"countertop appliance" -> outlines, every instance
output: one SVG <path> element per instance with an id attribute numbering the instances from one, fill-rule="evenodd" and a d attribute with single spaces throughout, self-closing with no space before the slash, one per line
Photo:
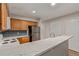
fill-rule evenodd
<path id="1" fill-rule="evenodd" d="M 14 38 L 10 39 L 12 38 L 8 39 L 5 39 L 0 41 L 0 46 L 3 45 L 1 46 L 6 46 L 8 49 L 8 46 L 14 46 L 19 45 L 19 43 L 17 39 Z"/>

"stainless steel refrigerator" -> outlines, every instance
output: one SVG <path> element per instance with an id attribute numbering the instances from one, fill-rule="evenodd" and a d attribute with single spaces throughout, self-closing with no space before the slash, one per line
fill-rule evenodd
<path id="1" fill-rule="evenodd" d="M 29 32 L 30 42 L 38 40 L 40 40 L 40 27 L 32 26 L 27 27 L 29 28 Z"/>

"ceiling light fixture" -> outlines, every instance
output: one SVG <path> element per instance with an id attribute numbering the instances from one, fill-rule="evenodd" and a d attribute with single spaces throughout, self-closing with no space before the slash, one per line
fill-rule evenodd
<path id="1" fill-rule="evenodd" d="M 56 3 L 51 3 L 51 7 L 52 6 L 56 5 Z"/>
<path id="2" fill-rule="evenodd" d="M 36 11 L 32 11 L 32 13 L 36 13 Z"/>

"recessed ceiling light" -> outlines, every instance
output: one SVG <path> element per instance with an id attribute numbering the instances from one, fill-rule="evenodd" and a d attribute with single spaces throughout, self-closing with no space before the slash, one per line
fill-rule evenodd
<path id="1" fill-rule="evenodd" d="M 52 6 L 56 5 L 56 3 L 51 3 L 51 7 Z"/>
<path id="2" fill-rule="evenodd" d="M 32 10 L 32 13 L 36 13 L 35 9 L 33 12 Z"/>

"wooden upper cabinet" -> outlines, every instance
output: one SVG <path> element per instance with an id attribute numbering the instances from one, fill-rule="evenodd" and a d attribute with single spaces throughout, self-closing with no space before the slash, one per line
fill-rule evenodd
<path id="1" fill-rule="evenodd" d="M 19 30 L 20 29 L 19 26 L 20 28 L 20 23 L 16 20 L 11 19 L 11 30 Z"/>
<path id="2" fill-rule="evenodd" d="M 20 20 L 16 19 L 13 19 L 12 17 L 11 22 L 11 30 L 27 30 L 28 29 L 28 25 L 27 27 L 25 21 Z"/>
<path id="3" fill-rule="evenodd" d="M 28 30 L 28 26 L 27 26 L 25 21 L 22 21 L 22 29 L 27 30 Z"/>
<path id="4" fill-rule="evenodd" d="M 29 26 L 37 26 L 39 24 L 36 22 L 30 21 L 26 21 L 26 24 Z"/>
<path id="5" fill-rule="evenodd" d="M 0 3 L 0 31 L 6 31 L 6 23 L 8 14 L 7 5 L 6 3 Z"/>
<path id="6" fill-rule="evenodd" d="M 28 26 L 37 26 L 37 22 L 27 21 L 18 19 L 12 18 L 11 19 L 11 30 L 28 30 Z"/>

